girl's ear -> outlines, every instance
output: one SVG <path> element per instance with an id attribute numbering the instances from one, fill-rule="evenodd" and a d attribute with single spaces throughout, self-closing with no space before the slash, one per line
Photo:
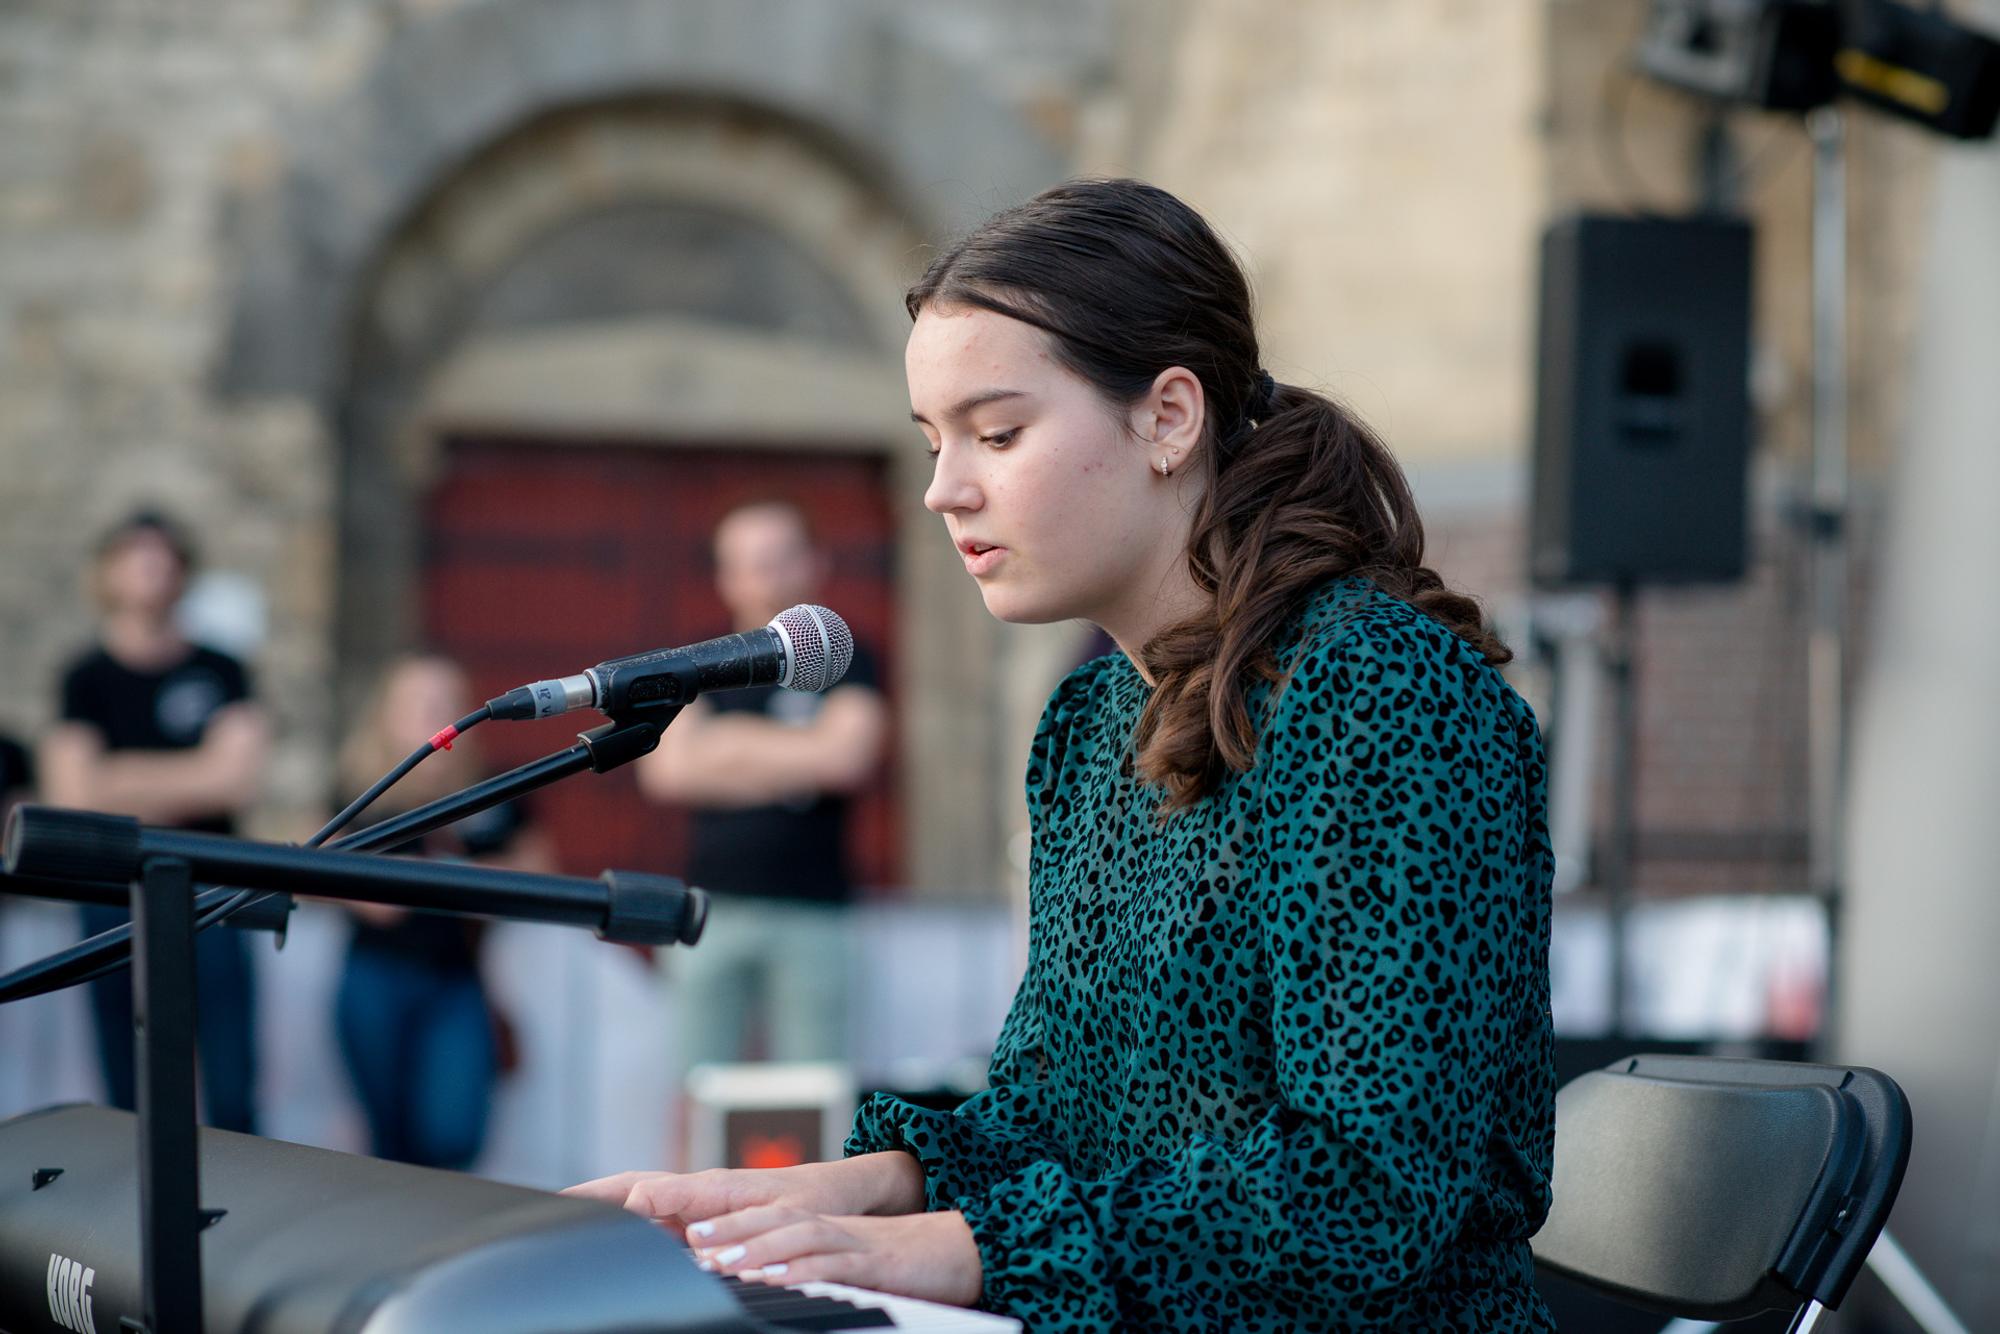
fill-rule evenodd
<path id="1" fill-rule="evenodd" d="M 1156 467 L 1163 457 L 1171 470 L 1177 470 L 1192 457 L 1202 437 L 1205 415 L 1205 395 L 1199 378 L 1185 367 L 1174 366 L 1161 372 L 1146 395 L 1134 409 L 1135 431 L 1149 446 L 1150 466 Z"/>

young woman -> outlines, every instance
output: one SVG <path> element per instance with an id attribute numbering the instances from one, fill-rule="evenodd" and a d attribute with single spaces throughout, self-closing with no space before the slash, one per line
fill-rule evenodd
<path id="1" fill-rule="evenodd" d="M 905 358 L 914 413 L 936 462 L 925 504 L 940 515 L 992 614 L 1006 621 L 1090 620 L 1122 649 L 1072 672 L 1047 705 L 1026 777 L 1033 824 L 1030 959 L 983 1092 L 948 1114 L 879 1096 L 862 1106 L 843 1161 L 772 1172 L 628 1173 L 573 1188 L 681 1227 L 705 1265 L 767 1281 L 833 1280 L 1003 1311 L 1037 1330 L 1549 1329 L 1526 1245 L 1549 1205 L 1553 1107 L 1547 961 L 1549 876 L 1542 749 L 1533 715 L 1495 669 L 1509 654 L 1423 563 L 1423 533 L 1399 467 L 1369 431 L 1335 403 L 1262 371 L 1244 276 L 1203 219 L 1170 195 L 1133 180 L 1065 184 L 998 216 L 938 258 L 907 297 L 914 323 Z"/>
<path id="2" fill-rule="evenodd" d="M 355 920 L 336 997 L 335 1026 L 341 1053 L 368 1122 L 371 1152 L 380 1158 L 459 1170 L 470 1169 L 484 1142 L 496 1078 L 511 1063 L 509 1027 L 490 1002 L 480 971 L 481 924 L 472 920 L 409 912 L 394 906 L 357 902 L 344 905 Z M 462 670 L 448 658 L 412 653 L 387 667 L 360 729 L 348 739 L 341 754 L 342 806 L 434 733 L 439 720 L 460 717 L 472 707 L 470 686 Z M 426 836 L 413 851 L 540 872 L 554 871 L 554 852 L 517 803 L 508 801 Z M 359 828 L 414 808 L 483 777 L 475 736 L 420 765 L 360 818 Z"/>

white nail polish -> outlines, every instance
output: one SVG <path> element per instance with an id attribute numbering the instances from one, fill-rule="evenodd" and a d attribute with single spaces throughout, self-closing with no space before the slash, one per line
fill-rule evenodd
<path id="1" fill-rule="evenodd" d="M 717 1264 L 730 1264 L 743 1258 L 747 1251 L 747 1246 L 739 1244 L 727 1249 L 715 1257 Z"/>
<path id="2" fill-rule="evenodd" d="M 698 1268 L 703 1271 L 712 1273 L 716 1271 L 716 1265 L 711 1261 L 703 1260 L 698 1263 Z"/>
<path id="3" fill-rule="evenodd" d="M 764 1266 L 761 1271 L 765 1277 L 776 1277 L 784 1275 L 788 1270 L 788 1263 L 775 1263 Z"/>
<path id="4" fill-rule="evenodd" d="M 706 1237 L 712 1235 L 714 1231 L 714 1224 L 710 1222 L 696 1222 L 687 1228 L 688 1234 L 699 1237 Z"/>

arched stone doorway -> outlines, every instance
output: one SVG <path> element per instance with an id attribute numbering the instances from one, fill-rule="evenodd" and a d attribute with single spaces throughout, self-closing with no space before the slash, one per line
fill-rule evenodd
<path id="1" fill-rule="evenodd" d="M 991 887 L 1002 873 L 1000 795 L 1018 785 L 997 744 L 997 638 L 919 505 L 925 459 L 909 439 L 897 352 L 906 324 L 896 297 L 921 261 L 921 240 L 1056 176 L 1054 159 L 969 77 L 955 81 L 953 125 L 937 126 L 935 70 L 886 35 L 828 21 L 827 7 L 798 3 L 656 5 L 586 0 L 551 9 L 503 0 L 449 15 L 391 48 L 351 103 L 317 122 L 284 189 L 238 217 L 249 254 L 220 387 L 238 396 L 304 392 L 322 405 L 336 443 L 340 528 L 334 652 L 348 691 L 420 628 L 418 506 L 439 473 L 442 441 L 496 433 L 545 441 L 819 451 L 879 458 L 896 526 L 899 674 L 906 733 L 925 740 L 904 754 L 909 880 L 942 891 Z M 932 116 L 901 116 L 917 63 Z M 964 181 L 968 147 L 989 171 L 977 191 Z"/>

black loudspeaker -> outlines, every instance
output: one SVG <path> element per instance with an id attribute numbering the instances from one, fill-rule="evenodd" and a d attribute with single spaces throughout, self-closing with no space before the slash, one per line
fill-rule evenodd
<path id="1" fill-rule="evenodd" d="M 1748 396 L 1752 229 L 1747 222 L 1729 218 L 1651 219 L 1581 215 L 1554 222 L 1543 236 L 1530 568 L 1538 584 L 1719 582 L 1738 579 L 1745 569 L 1748 453 L 1751 427 Z"/>

